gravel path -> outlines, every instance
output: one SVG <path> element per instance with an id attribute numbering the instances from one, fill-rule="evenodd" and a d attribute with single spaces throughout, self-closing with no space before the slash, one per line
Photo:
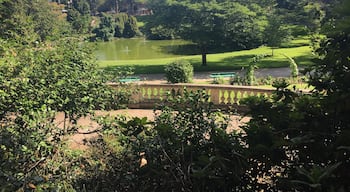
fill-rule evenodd
<path id="1" fill-rule="evenodd" d="M 265 77 L 269 76 L 276 77 L 289 77 L 290 75 L 290 68 L 288 67 L 285 67 L 281 68 L 268 68 L 256 69 L 255 73 L 256 77 Z M 139 74 L 138 76 L 144 81 L 154 81 L 159 82 L 166 81 L 164 74 Z M 210 74 L 214 72 L 195 72 L 194 75 L 193 79 L 201 81 L 202 80 L 211 80 L 210 75 Z M 233 70 L 229 72 L 236 72 L 238 75 L 243 76 L 245 72 L 244 68 L 241 70 Z"/>

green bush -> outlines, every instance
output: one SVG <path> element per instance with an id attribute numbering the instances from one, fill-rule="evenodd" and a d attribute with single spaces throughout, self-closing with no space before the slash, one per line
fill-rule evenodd
<path id="1" fill-rule="evenodd" d="M 225 84 L 225 79 L 221 77 L 222 78 L 217 78 L 213 79 L 211 83 L 214 84 Z"/>
<path id="2" fill-rule="evenodd" d="M 178 60 L 168 64 L 165 68 L 165 74 L 168 82 L 173 83 L 187 83 L 191 81 L 192 81 L 193 75 L 193 66 L 188 61 L 182 60 Z"/>

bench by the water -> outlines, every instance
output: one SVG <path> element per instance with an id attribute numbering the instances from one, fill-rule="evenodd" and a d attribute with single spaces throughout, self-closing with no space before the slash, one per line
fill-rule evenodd
<path id="1" fill-rule="evenodd" d="M 235 76 L 235 72 L 219 72 L 217 73 L 211 73 L 210 76 L 211 78 L 215 79 L 229 77 L 231 78 Z"/>
<path id="2" fill-rule="evenodd" d="M 140 81 L 140 78 L 135 76 L 129 76 L 131 77 L 126 77 L 119 79 L 119 82 L 124 83 L 133 82 Z"/>

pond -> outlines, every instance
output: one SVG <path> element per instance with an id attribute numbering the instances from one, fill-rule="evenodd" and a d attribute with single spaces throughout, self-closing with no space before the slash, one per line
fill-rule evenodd
<path id="1" fill-rule="evenodd" d="M 146 40 L 142 38 L 134 38 L 132 39 L 116 39 L 112 41 L 106 42 L 97 42 L 96 50 L 95 53 L 98 60 L 136 60 L 145 59 L 166 58 L 185 55 L 188 55 L 189 52 L 184 50 L 184 48 L 189 50 L 192 44 L 186 41 L 182 40 Z"/>

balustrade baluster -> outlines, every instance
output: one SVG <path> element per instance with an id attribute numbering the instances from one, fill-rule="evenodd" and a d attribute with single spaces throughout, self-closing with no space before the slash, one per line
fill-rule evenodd
<path id="1" fill-rule="evenodd" d="M 222 104 L 227 104 L 228 103 L 228 99 L 229 95 L 228 90 L 224 90 L 223 95 L 223 100 Z"/>
<path id="2" fill-rule="evenodd" d="M 142 99 L 146 98 L 146 89 L 148 89 L 144 87 L 142 88 L 141 89 L 141 95 L 142 97 L 141 96 Z"/>
<path id="3" fill-rule="evenodd" d="M 206 89 L 206 94 L 210 95 L 209 96 L 208 102 L 212 102 L 212 98 L 211 89 Z"/>
<path id="4" fill-rule="evenodd" d="M 247 91 L 244 91 L 242 95 L 242 98 L 247 98 L 248 96 L 248 95 Z"/>
<path id="5" fill-rule="evenodd" d="M 229 98 L 228 102 L 229 100 L 228 104 L 232 104 L 230 105 L 234 104 L 235 100 L 235 98 L 234 100 L 235 94 L 233 90 L 231 92 L 230 90 Z"/>
<path id="6" fill-rule="evenodd" d="M 237 98 L 236 96 L 237 100 L 237 103 L 239 106 L 240 102 L 241 98 L 242 100 L 242 95 L 241 91 L 238 91 L 237 94 Z"/>
<path id="7" fill-rule="evenodd" d="M 155 99 L 160 98 L 156 96 L 158 96 L 158 91 L 156 87 L 153 89 L 153 94 L 154 98 L 157 98 Z"/>
<path id="8" fill-rule="evenodd" d="M 216 88 L 213 88 L 209 91 L 211 92 L 210 94 L 211 102 L 213 102 L 213 104 L 219 104 L 220 102 L 220 90 Z"/>
<path id="9" fill-rule="evenodd" d="M 164 93 L 165 95 L 163 88 L 160 88 L 159 91 L 159 96 L 161 100 L 163 100 L 165 96 Z"/>
<path id="10" fill-rule="evenodd" d="M 147 88 L 147 98 L 150 99 L 151 99 L 152 94 L 152 90 L 149 86 L 149 88 Z"/>
<path id="11" fill-rule="evenodd" d="M 188 91 L 192 91 L 195 92 L 199 90 L 204 90 L 209 96 L 209 101 L 216 105 L 221 104 L 228 105 L 237 104 L 239 105 L 242 98 L 245 98 L 249 96 L 261 96 L 270 97 L 273 91 L 272 89 L 264 89 L 244 87 L 231 86 L 205 85 L 186 85 Z M 137 86 L 138 91 L 133 92 L 129 100 L 133 103 L 140 103 L 145 102 L 149 104 L 149 99 L 154 100 L 154 103 L 166 99 L 167 93 L 169 92 L 171 96 L 183 95 L 183 85 L 153 84 L 141 84 Z M 110 85 L 115 88 L 118 89 L 118 85 Z M 133 89 L 137 87 L 131 87 Z"/>

